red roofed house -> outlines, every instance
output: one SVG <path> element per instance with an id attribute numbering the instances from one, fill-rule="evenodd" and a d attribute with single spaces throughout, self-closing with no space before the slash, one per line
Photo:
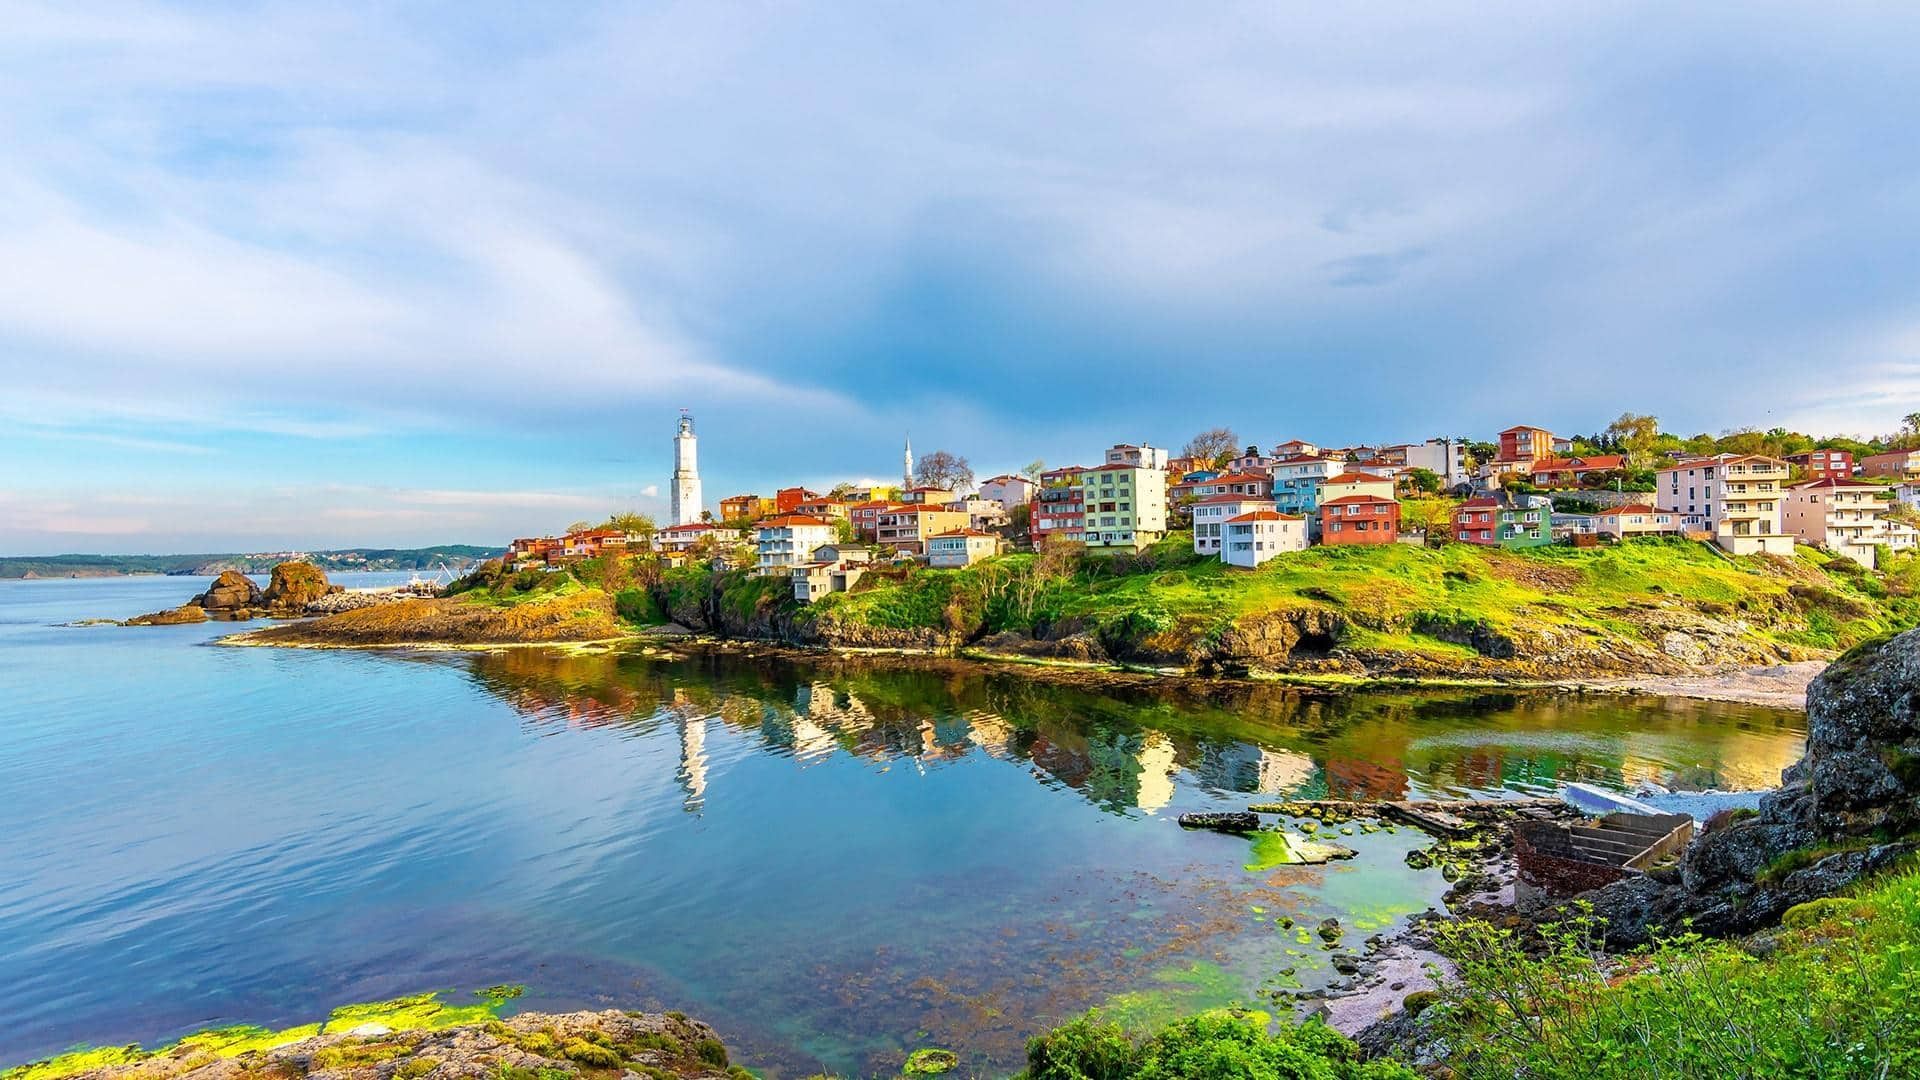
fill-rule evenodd
<path id="1" fill-rule="evenodd" d="M 874 500 L 854 504 L 848 508 L 848 518 L 859 537 L 871 541 L 877 537 L 878 515 L 888 509 L 902 504 L 886 500 Z"/>
<path id="2" fill-rule="evenodd" d="M 1555 436 L 1546 429 L 1522 425 L 1513 427 L 1499 433 L 1499 451 L 1496 460 L 1502 462 L 1536 462 L 1554 457 Z"/>
<path id="3" fill-rule="evenodd" d="M 1786 459 L 1789 463 L 1801 467 L 1807 479 L 1851 479 L 1854 467 L 1854 457 L 1851 451 L 1827 449 L 1788 455 Z"/>
<path id="4" fill-rule="evenodd" d="M 925 554 L 925 539 L 937 533 L 968 528 L 970 515 L 963 511 L 953 511 L 943 506 L 915 504 L 891 506 L 877 515 L 876 534 L 877 542 L 911 554 Z"/>
<path id="5" fill-rule="evenodd" d="M 849 503 L 829 497 L 818 497 L 801 503 L 794 509 L 793 513 L 803 516 L 817 517 L 827 519 L 847 519 L 849 515 Z"/>
<path id="6" fill-rule="evenodd" d="M 1397 541 L 1400 510 L 1397 500 L 1371 495 L 1349 495 L 1329 500 L 1323 499 L 1320 504 L 1321 525 L 1320 538 L 1324 545 L 1363 544 L 1389 544 Z"/>
<path id="7" fill-rule="evenodd" d="M 830 522 L 821 519 L 796 515 L 783 515 L 759 523 L 754 531 L 758 560 L 757 573 L 763 576 L 789 573 L 796 566 L 812 562 L 815 551 L 822 546 L 833 544 L 837 538 L 836 530 Z"/>
<path id="8" fill-rule="evenodd" d="M 1622 539 L 1640 535 L 1676 534 L 1681 532 L 1680 514 L 1643 504 L 1630 504 L 1606 509 L 1594 515 L 1594 532 Z"/>
<path id="9" fill-rule="evenodd" d="M 1305 550 L 1308 545 L 1308 532 L 1304 518 L 1279 513 L 1269 508 L 1249 512 L 1229 519 L 1225 524 L 1226 535 L 1221 553 L 1223 563 L 1246 568 L 1256 568 L 1280 553 Z"/>
<path id="10" fill-rule="evenodd" d="M 777 490 L 774 500 L 774 513 L 778 515 L 791 515 L 796 513 L 799 506 L 803 503 L 821 498 L 820 494 L 800 486 Z"/>
<path id="11" fill-rule="evenodd" d="M 1195 502 L 1191 508 L 1193 524 L 1193 550 L 1198 555 L 1220 554 L 1225 536 L 1225 525 L 1231 519 L 1262 509 L 1273 510 L 1272 500 L 1264 496 L 1237 494 L 1217 494 Z"/>
<path id="12" fill-rule="evenodd" d="M 1551 458 L 1535 461 L 1529 472 L 1531 482 L 1541 488 L 1577 488 L 1588 474 L 1619 470 L 1625 468 L 1625 458 L 1619 455 L 1596 455 L 1589 457 Z"/>
<path id="13" fill-rule="evenodd" d="M 562 546 L 562 542 L 554 537 L 514 539 L 510 544 L 505 561 L 511 564 L 542 562 L 549 562 Z"/>
<path id="14" fill-rule="evenodd" d="M 1194 483 L 1191 490 L 1194 496 L 1200 499 L 1227 494 L 1252 496 L 1270 499 L 1273 489 L 1273 477 L 1268 473 L 1234 472 Z"/>
<path id="15" fill-rule="evenodd" d="M 1679 462 L 1657 471 L 1656 506 L 1683 516 L 1683 528 L 1711 532 L 1716 545 L 1734 554 L 1793 555 L 1793 538 L 1782 529 L 1782 506 L 1789 467 L 1785 461 L 1760 455 L 1722 454 L 1707 458 Z"/>
<path id="16" fill-rule="evenodd" d="M 702 522 L 684 524 L 660 528 L 655 534 L 656 544 L 661 551 L 672 552 L 688 550 L 702 538 L 716 533 L 716 526 Z"/>
<path id="17" fill-rule="evenodd" d="M 970 528 L 961 528 L 934 534 L 925 540 L 929 566 L 940 568 L 953 568 L 964 567 L 999 554 L 1000 550 L 1000 538 L 995 534 Z"/>
<path id="18" fill-rule="evenodd" d="M 1551 501 L 1545 496 L 1526 496 L 1517 499 L 1504 494 L 1500 497 L 1481 497 L 1469 499 L 1453 512 L 1453 539 L 1458 542 L 1492 547 L 1517 548 L 1551 545 Z"/>
<path id="19" fill-rule="evenodd" d="M 752 521 L 771 516 L 777 512 L 775 501 L 752 494 L 745 494 L 723 499 L 719 502 L 720 520 L 725 521 Z"/>

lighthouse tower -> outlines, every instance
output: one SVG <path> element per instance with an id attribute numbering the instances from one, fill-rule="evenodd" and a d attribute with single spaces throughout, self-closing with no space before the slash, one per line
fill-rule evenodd
<path id="1" fill-rule="evenodd" d="M 671 503 L 672 525 L 693 524 L 699 522 L 702 506 L 701 488 L 697 470 L 696 451 L 696 437 L 691 416 L 682 409 L 674 442 L 674 470 Z"/>

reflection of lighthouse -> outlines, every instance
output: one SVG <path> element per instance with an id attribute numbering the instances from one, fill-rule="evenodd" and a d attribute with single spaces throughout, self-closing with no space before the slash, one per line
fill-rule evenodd
<path id="1" fill-rule="evenodd" d="M 696 440 L 691 416 L 682 410 L 674 443 L 674 470 L 671 503 L 672 524 L 676 526 L 697 523 L 700 518 L 702 503 L 700 480 L 697 473 Z"/>
<path id="2" fill-rule="evenodd" d="M 703 806 L 707 780 L 707 765 L 704 747 L 706 721 L 703 716 L 680 720 L 678 725 L 681 745 L 680 765 L 676 777 L 685 794 L 683 808 L 691 812 L 698 812 Z"/>
<path id="3" fill-rule="evenodd" d="M 1135 758 L 1140 767 L 1136 804 L 1150 815 L 1171 802 L 1175 793 L 1174 778 L 1179 768 L 1173 743 L 1163 734 L 1157 731 L 1148 731 Z"/>

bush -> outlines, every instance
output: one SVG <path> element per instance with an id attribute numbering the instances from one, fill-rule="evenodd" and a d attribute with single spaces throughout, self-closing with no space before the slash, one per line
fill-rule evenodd
<path id="1" fill-rule="evenodd" d="M 1029 1080 L 1413 1080 L 1415 1074 L 1396 1061 L 1362 1062 L 1356 1044 L 1316 1019 L 1268 1032 L 1266 1014 L 1216 1010 L 1178 1021 L 1137 1046 L 1118 1025 L 1091 1014 L 1028 1042 Z"/>

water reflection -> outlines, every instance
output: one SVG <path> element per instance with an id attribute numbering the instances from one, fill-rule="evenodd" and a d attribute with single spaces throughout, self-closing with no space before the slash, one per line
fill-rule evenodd
<path id="1" fill-rule="evenodd" d="M 1204 792 L 1363 800 L 1540 793 L 1572 779 L 1624 789 L 1646 781 L 1677 788 L 1770 786 L 1800 754 L 1805 725 L 1799 713 L 1709 702 L 1601 695 L 1461 691 L 1327 694 L 1268 684 L 1198 684 L 1035 677 L 1031 672 L 834 659 L 621 653 L 560 656 L 523 649 L 472 658 L 471 676 L 540 727 L 613 727 L 643 736 L 669 723 L 678 729 L 684 807 L 695 814 L 724 782 L 705 757 L 706 724 L 719 723 L 806 768 L 837 754 L 881 764 L 905 763 L 924 770 L 977 753 L 1026 765 L 1039 782 L 1071 788 L 1104 811 L 1153 814 L 1174 803 L 1182 778 Z"/>

